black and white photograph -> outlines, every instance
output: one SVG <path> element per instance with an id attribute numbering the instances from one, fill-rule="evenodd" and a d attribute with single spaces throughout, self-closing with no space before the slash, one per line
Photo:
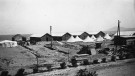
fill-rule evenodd
<path id="1" fill-rule="evenodd" d="M 135 0 L 0 0 L 0 76 L 135 76 Z"/>

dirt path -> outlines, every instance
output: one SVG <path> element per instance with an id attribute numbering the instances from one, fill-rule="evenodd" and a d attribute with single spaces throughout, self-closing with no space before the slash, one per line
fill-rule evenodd
<path id="1" fill-rule="evenodd" d="M 129 63 L 125 64 L 122 66 L 113 67 L 104 69 L 98 71 L 99 76 L 135 76 L 135 63 L 130 63 L 128 64 Z"/>
<path id="2" fill-rule="evenodd" d="M 126 59 L 128 60 L 124 60 L 120 61 L 122 60 L 116 62 L 112 62 L 99 64 L 84 66 L 79 66 L 76 68 L 69 68 L 65 69 L 57 70 L 54 71 L 41 73 L 28 75 L 29 76 L 75 76 L 77 71 L 80 69 L 82 69 L 86 68 L 90 70 L 91 71 L 92 71 L 96 70 L 99 76 L 134 76 L 135 74 L 135 59 Z"/>

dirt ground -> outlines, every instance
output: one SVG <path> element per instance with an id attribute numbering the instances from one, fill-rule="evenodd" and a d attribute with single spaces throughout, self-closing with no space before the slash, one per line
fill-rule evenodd
<path id="1" fill-rule="evenodd" d="M 98 72 L 99 75 L 97 76 L 135 76 L 135 63 L 129 63 L 131 64 L 126 64 L 122 66 L 113 67 L 111 68 L 103 69 Z"/>
<path id="2" fill-rule="evenodd" d="M 25 65 L 27 68 L 28 65 L 32 65 L 36 63 L 35 56 L 29 52 L 28 51 L 28 50 L 20 46 L 16 46 L 18 47 L 8 48 L 0 47 L 0 71 L 4 70 L 8 70 L 10 74 L 11 72 L 14 73 L 15 71 L 15 74 L 18 69 L 19 68 L 23 68 Z"/>
<path id="3" fill-rule="evenodd" d="M 46 47 L 43 46 L 46 44 L 50 44 L 48 43 L 40 43 L 36 45 L 32 45 L 28 46 L 29 48 L 33 49 L 32 51 L 23 47 L 19 46 L 14 48 L 0 48 L 0 63 L 2 70 L 5 69 L 9 69 L 11 71 L 10 75 L 11 74 L 15 74 L 19 67 L 20 68 L 24 68 L 26 72 L 31 73 L 32 73 L 32 70 L 31 65 L 32 67 L 35 63 L 36 65 L 36 59 L 35 55 L 32 55 L 34 54 L 30 52 L 32 52 L 37 53 L 35 54 L 40 55 L 39 61 L 39 65 L 46 64 L 51 64 L 56 67 L 60 67 L 59 62 L 64 62 L 68 61 L 68 57 L 69 55 L 69 60 L 74 55 L 80 50 L 81 45 L 87 45 L 84 43 L 69 43 L 64 46 L 63 45 L 55 44 L 55 50 L 51 50 Z M 101 64 L 93 65 L 83 66 L 79 66 L 76 68 L 70 67 L 72 68 L 62 69 L 54 69 L 53 71 L 41 73 L 28 75 L 29 76 L 75 76 L 76 72 L 80 69 L 88 68 L 90 70 L 98 70 L 99 75 L 104 76 L 110 76 L 111 72 L 111 70 L 107 70 L 107 69 L 111 69 L 115 72 L 116 71 L 112 69 L 115 67 L 111 68 L 105 68 L 109 66 L 109 65 L 116 64 L 116 65 L 118 64 L 114 62 L 114 63 Z M 109 56 L 102 54 L 98 54 L 96 55 L 92 55 L 84 57 L 81 57 L 77 59 L 81 59 L 85 58 L 89 60 L 90 62 L 94 60 L 95 59 L 104 58 L 109 58 Z M 44 68 L 46 68 L 46 66 L 41 67 Z M 13 73 L 12 72 L 13 70 L 15 72 Z M 123 62 L 122 60 L 120 63 Z M 126 68 L 129 66 L 125 67 Z M 121 70 L 124 71 L 126 70 Z M 128 71 L 127 74 L 129 73 Z M 88 45 L 88 43 L 86 44 Z M 126 73 L 125 71 L 124 73 Z M 14 68 L 16 69 L 13 69 Z"/>
<path id="4" fill-rule="evenodd" d="M 75 68 L 71 67 L 73 68 L 62 69 L 64 70 L 60 69 L 62 70 L 55 70 L 50 72 L 46 72 L 34 74 L 28 75 L 29 76 L 75 76 L 79 69 L 83 69 L 85 68 L 89 70 L 90 71 L 97 71 L 98 76 L 134 76 L 135 74 L 135 59 L 126 59 L 128 60 L 124 60 L 120 61 L 122 60 L 116 62 L 112 62 L 97 64 L 85 66 L 79 66 Z"/>

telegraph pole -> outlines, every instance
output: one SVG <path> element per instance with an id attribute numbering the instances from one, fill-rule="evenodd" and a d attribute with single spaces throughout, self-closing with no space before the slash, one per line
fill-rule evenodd
<path id="1" fill-rule="evenodd" d="M 120 37 L 120 21 L 118 19 L 118 33 L 119 35 L 118 36 Z"/>
<path id="2" fill-rule="evenodd" d="M 119 44 L 120 34 L 120 21 L 118 19 L 118 25 L 117 32 L 117 36 L 116 40 L 117 38 L 116 43 L 116 50 L 117 52 L 117 48 Z"/>

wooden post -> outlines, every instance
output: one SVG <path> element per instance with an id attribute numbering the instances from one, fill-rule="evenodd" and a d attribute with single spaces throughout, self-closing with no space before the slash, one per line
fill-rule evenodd
<path id="1" fill-rule="evenodd" d="M 68 51 L 68 63 L 69 61 L 69 49 Z"/>
<path id="2" fill-rule="evenodd" d="M 36 69 L 37 67 L 37 73 L 38 71 L 38 64 L 39 66 L 38 61 L 38 56 L 36 56 L 37 64 Z"/>

